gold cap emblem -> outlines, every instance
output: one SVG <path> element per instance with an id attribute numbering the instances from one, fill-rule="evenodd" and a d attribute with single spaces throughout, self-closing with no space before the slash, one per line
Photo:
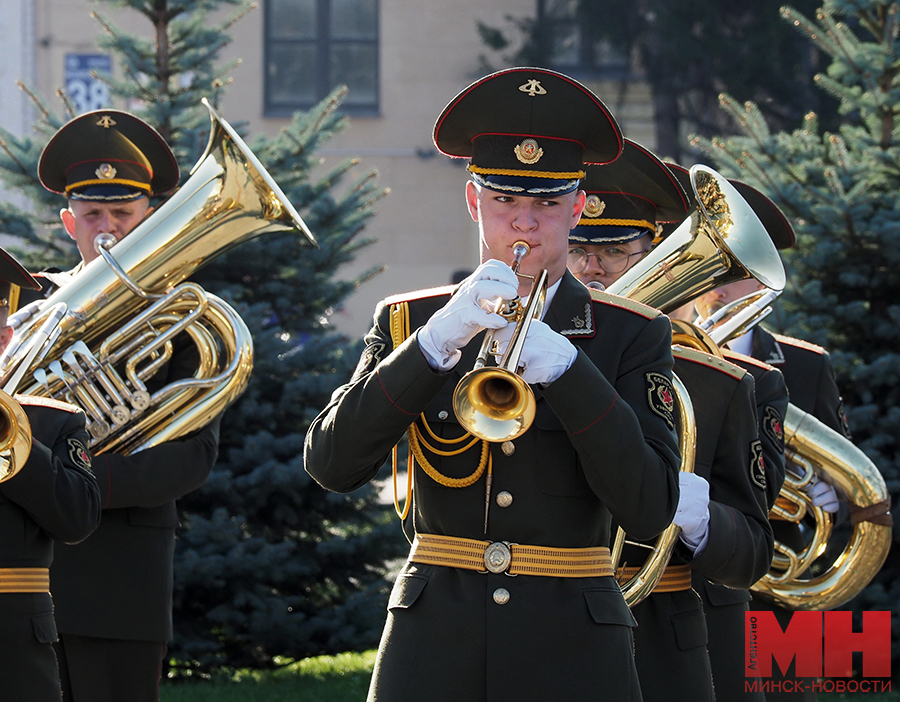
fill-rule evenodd
<path id="1" fill-rule="evenodd" d="M 597 217 L 601 215 L 605 209 L 606 203 L 595 194 L 587 196 L 583 213 L 587 217 Z"/>
<path id="2" fill-rule="evenodd" d="M 109 163 L 103 163 L 97 168 L 95 172 L 96 176 L 100 179 L 106 180 L 114 178 L 117 174 L 117 170 Z"/>
<path id="3" fill-rule="evenodd" d="M 531 97 L 538 95 L 544 95 L 548 93 L 538 80 L 534 79 L 530 79 L 524 84 L 518 87 L 519 91 L 526 93 Z"/>
<path id="4" fill-rule="evenodd" d="M 519 144 L 515 146 L 515 153 L 518 160 L 525 164 L 530 165 L 538 162 L 543 155 L 543 151 L 535 140 L 530 138 L 524 140 Z"/>
<path id="5" fill-rule="evenodd" d="M 97 121 L 96 125 L 107 129 L 117 124 L 109 115 L 103 115 Z"/>

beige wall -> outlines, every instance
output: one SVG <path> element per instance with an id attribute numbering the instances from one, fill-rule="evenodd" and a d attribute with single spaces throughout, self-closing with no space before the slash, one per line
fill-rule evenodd
<path id="1" fill-rule="evenodd" d="M 448 283 L 454 270 L 474 268 L 478 262 L 477 230 L 465 210 L 463 192 L 466 175 L 463 165 L 436 153 L 431 140 L 433 122 L 448 101 L 478 76 L 479 55 L 485 51 L 476 30 L 476 20 L 502 26 L 506 15 L 524 16 L 534 12 L 535 0 L 497 0 L 492 3 L 470 0 L 424 2 L 420 0 L 380 0 L 380 116 L 353 118 L 349 128 L 320 152 L 328 164 L 350 156 L 360 157 L 359 172 L 377 169 L 380 186 L 390 188 L 390 194 L 376 205 L 377 214 L 363 234 L 378 240 L 340 274 L 349 278 L 374 265 L 386 265 L 386 272 L 365 284 L 334 319 L 339 328 L 356 337 L 369 327 L 374 302 L 390 293 Z M 80 0 L 36 0 L 36 82 L 43 95 L 49 95 L 62 83 L 65 53 L 94 51 L 98 27 L 88 12 L 97 6 L 123 28 L 145 32 L 149 23 L 132 12 L 112 12 L 104 5 L 89 4 Z M 266 119 L 263 115 L 263 11 L 261 7 L 240 20 L 232 29 L 233 42 L 224 52 L 223 60 L 241 59 L 221 104 L 223 116 L 230 121 L 248 121 L 250 133 L 276 134 L 287 122 L 282 119 Z M 650 98 L 645 86 L 631 86 L 621 101 L 619 85 L 591 85 L 615 111 L 627 135 L 653 148 L 654 144 Z"/>

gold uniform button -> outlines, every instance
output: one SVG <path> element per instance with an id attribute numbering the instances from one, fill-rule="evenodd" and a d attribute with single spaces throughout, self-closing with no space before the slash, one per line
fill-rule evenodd
<path id="1" fill-rule="evenodd" d="M 499 588 L 494 591 L 493 595 L 493 599 L 496 604 L 500 605 L 504 605 L 508 603 L 510 599 L 510 595 L 509 591 L 504 588 Z"/>
<path id="2" fill-rule="evenodd" d="M 511 441 L 504 441 L 501 445 L 501 449 L 504 455 L 508 457 L 512 456 L 515 452 L 516 449 L 514 443 Z"/>
<path id="3" fill-rule="evenodd" d="M 506 491 L 502 491 L 497 494 L 496 499 L 497 504 L 502 508 L 509 507 L 513 501 L 513 497 L 510 492 Z"/>

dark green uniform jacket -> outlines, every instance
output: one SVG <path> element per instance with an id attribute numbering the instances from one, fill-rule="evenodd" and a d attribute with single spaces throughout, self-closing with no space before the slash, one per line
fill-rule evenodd
<path id="1" fill-rule="evenodd" d="M 746 588 L 734 589 L 710 582 L 695 573 L 693 586 L 702 598 L 709 636 L 709 654 L 718 702 L 728 702 L 732 700 L 764 700 L 763 692 L 745 692 L 744 664 L 745 644 L 744 629 L 750 594 Z M 774 503 L 784 479 L 784 445 L 783 418 L 787 410 L 788 396 L 783 377 L 778 370 L 753 358 L 723 349 L 723 354 L 727 360 L 741 367 L 753 376 L 755 384 L 755 398 L 765 471 L 767 510 Z"/>
<path id="2" fill-rule="evenodd" d="M 674 552 L 671 564 L 690 563 L 695 583 L 709 580 L 743 590 L 767 571 L 772 557 L 773 539 L 767 516 L 765 481 L 757 432 L 756 412 L 752 377 L 736 366 L 704 353 L 675 346 L 675 373 L 688 389 L 694 408 L 697 436 L 694 472 L 708 481 L 710 490 L 708 542 L 699 556 L 694 559 L 682 543 Z M 632 609 L 638 624 L 635 639 L 636 660 L 645 702 L 684 700 L 698 701 L 715 699 L 707 649 L 707 631 L 700 599 L 693 590 L 654 593 Z M 640 548 L 626 549 L 629 560 L 642 559 Z"/>
<path id="3" fill-rule="evenodd" d="M 790 402 L 800 409 L 811 414 L 829 427 L 849 438 L 850 432 L 843 409 L 843 403 L 835 381 L 829 355 L 822 347 L 797 339 L 771 333 L 760 327 L 755 327 L 751 355 L 779 369 L 782 373 L 788 389 Z M 803 540 L 797 525 L 787 522 L 777 522 L 773 523 L 776 539 L 794 548 L 802 548 Z M 792 615 L 791 611 L 754 597 L 751 608 L 773 611 L 783 628 L 788 626 Z M 768 700 L 816 700 L 814 691 L 796 693 L 772 693 L 766 696 Z M 785 678 L 794 679 L 794 667 L 792 663 Z M 775 680 L 783 679 L 775 665 Z M 811 681 L 804 680 L 804 685 L 809 688 Z"/>
<path id="4" fill-rule="evenodd" d="M 70 405 L 40 398 L 16 396 L 31 423 L 33 442 L 29 459 L 15 476 L 0 484 L 0 568 L 48 568 L 53 560 L 54 539 L 64 542 L 76 542 L 86 538 L 98 525 L 100 518 L 100 495 L 86 448 L 89 439 L 83 414 Z M 59 674 L 51 643 L 57 639 L 51 596 L 45 593 L 0 593 L 0 697 L 5 700 L 19 700 L 31 702 L 58 702 L 60 698 Z"/>
<path id="5" fill-rule="evenodd" d="M 567 272 L 543 320 L 578 347 L 576 361 L 558 380 L 543 389 L 535 387 L 537 414 L 531 429 L 514 441 L 513 452 L 492 444 L 493 486 L 488 533 L 484 534 L 485 478 L 466 488 L 443 487 L 416 467 L 414 507 L 411 514 L 416 532 L 564 548 L 607 546 L 611 515 L 637 538 L 653 538 L 669 524 L 677 504 L 678 450 L 672 415 L 670 325 L 657 311 L 604 293 L 592 293 Z M 407 563 L 394 585 L 370 694 L 370 700 L 469 700 L 640 700 L 632 653 L 634 621 L 612 577 L 566 578 L 495 574 Z M 327 489 L 347 493 L 371 480 L 410 424 L 423 414 L 437 435 L 452 439 L 463 433 L 454 416 L 450 398 L 463 373 L 471 369 L 482 339 L 480 334 L 463 351 L 462 361 L 448 373 L 433 372 L 417 345 L 415 331 L 447 302 L 449 291 L 408 295 L 412 335 L 393 351 L 388 319 L 389 305 L 379 304 L 362 359 L 350 383 L 339 388 L 308 430 L 305 449 L 306 470 Z M 479 452 L 471 450 L 457 457 L 428 457 L 444 476 L 463 477 L 474 472 Z M 499 605 L 493 597 L 499 588 L 509 592 L 508 602 Z M 505 507 L 493 499 L 506 492 Z"/>
<path id="6" fill-rule="evenodd" d="M 850 433 L 843 407 L 843 402 L 836 384 L 829 355 L 822 347 L 797 339 L 771 333 L 757 326 L 754 331 L 752 356 L 780 370 L 784 377 L 792 404 L 815 417 L 831 428 L 849 438 Z"/>
<path id="7" fill-rule="evenodd" d="M 217 458 L 219 422 L 218 417 L 210 425 L 181 439 L 164 443 L 129 456 L 106 453 L 95 456 L 93 463 L 101 493 L 103 512 L 100 526 L 91 537 L 78 545 L 59 547 L 52 570 L 57 620 L 60 633 L 103 638 L 164 642 L 172 639 L 173 562 L 176 530 L 179 524 L 175 500 L 203 485 Z M 193 367 L 193 348 L 185 347 L 147 383 L 153 393 L 159 384 L 186 377 L 188 367 Z"/>

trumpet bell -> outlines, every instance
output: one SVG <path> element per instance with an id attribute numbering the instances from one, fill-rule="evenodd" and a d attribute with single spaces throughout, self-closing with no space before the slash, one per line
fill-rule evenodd
<path id="1" fill-rule="evenodd" d="M 526 382 L 517 374 L 499 367 L 481 367 L 468 372 L 454 390 L 453 405 L 458 421 L 470 433 L 477 437 L 490 442 L 501 442 L 515 439 L 529 429 L 535 415 L 536 403 L 533 392 Z"/>

